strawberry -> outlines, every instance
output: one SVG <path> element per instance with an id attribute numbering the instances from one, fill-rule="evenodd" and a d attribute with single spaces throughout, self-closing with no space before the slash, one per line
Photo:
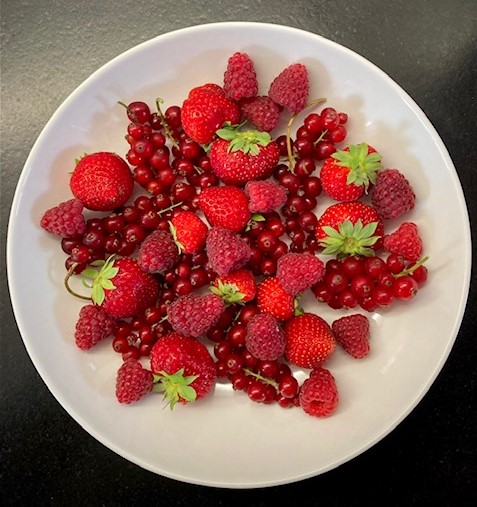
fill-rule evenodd
<path id="1" fill-rule="evenodd" d="M 164 397 L 168 402 L 172 410 L 177 402 L 184 404 L 198 400 L 205 397 L 213 390 L 217 375 L 216 365 L 204 344 L 193 338 L 181 336 L 175 332 L 164 336 L 153 345 L 150 355 L 151 369 L 154 374 L 154 379 L 158 384 L 153 390 L 165 393 Z"/>
<path id="2" fill-rule="evenodd" d="M 201 295 L 193 294 L 187 294 L 178 298 L 167 306 L 167 314 L 168 320 L 174 330 L 175 331 L 185 336 L 191 336 L 196 338 L 206 333 L 212 326 L 216 324 L 225 308 L 224 301 L 216 295 L 212 294 Z"/>
<path id="3" fill-rule="evenodd" d="M 324 161 L 320 174 L 321 183 L 324 191 L 328 196 L 335 200 L 348 202 L 357 200 L 365 194 L 368 190 L 369 186 L 376 183 L 377 173 L 382 167 L 380 161 L 382 157 L 377 153 L 375 149 L 365 143 L 357 145 L 351 144 L 344 150 L 340 150 L 334 153 Z"/>
<path id="4" fill-rule="evenodd" d="M 295 317 L 287 322 L 284 329 L 286 341 L 285 355 L 291 364 L 305 368 L 317 368 L 327 361 L 334 351 L 336 346 L 335 340 L 331 329 L 327 322 L 317 315 L 307 313 Z"/>
<path id="5" fill-rule="evenodd" d="M 415 262 L 421 257 L 423 250 L 423 245 L 419 233 L 417 225 L 412 222 L 403 222 L 396 231 L 384 237 L 384 247 L 388 252 L 400 255 L 405 259 L 409 261 Z"/>
<path id="6" fill-rule="evenodd" d="M 355 358 L 360 359 L 366 356 L 370 352 L 369 339 L 369 333 L 370 327 L 368 318 L 366 316 L 359 314 L 355 314 L 342 317 L 336 320 L 332 324 L 332 330 L 336 340 L 348 354 Z"/>
<path id="7" fill-rule="evenodd" d="M 303 410 L 308 414 L 315 417 L 327 417 L 334 413 L 339 401 L 339 397 L 335 379 L 329 370 L 320 367 L 313 369 L 308 378 L 303 383 L 300 388 L 299 397 L 299 403 Z"/>
<path id="8" fill-rule="evenodd" d="M 92 292 L 91 296 L 93 303 L 101 307 L 105 313 L 114 318 L 123 318 L 134 317 L 147 308 L 155 305 L 159 292 L 159 286 L 157 280 L 150 274 L 142 270 L 135 259 L 129 258 L 120 258 L 116 259 L 112 256 L 105 261 L 96 261 L 80 274 L 91 281 Z"/>
<path id="9" fill-rule="evenodd" d="M 208 229 L 206 225 L 195 213 L 187 211 L 181 211 L 173 216 L 170 223 L 170 227 L 173 238 L 181 253 L 190 254 L 195 254 L 201 251 L 205 246 Z"/>
<path id="10" fill-rule="evenodd" d="M 278 320 L 281 321 L 286 321 L 290 319 L 295 315 L 302 313 L 302 309 L 298 305 L 298 300 L 294 297 L 285 291 L 277 277 L 268 277 L 261 281 L 257 286 L 257 306 L 262 313 L 270 314 Z"/>
<path id="11" fill-rule="evenodd" d="M 210 288 L 211 292 L 221 297 L 226 304 L 243 304 L 251 301 L 255 298 L 256 292 L 256 282 L 253 273 L 246 269 L 239 269 L 227 275 L 217 277 Z"/>
<path id="12" fill-rule="evenodd" d="M 116 382 L 116 396 L 118 401 L 123 404 L 129 404 L 133 402 L 138 401 L 152 390 L 153 386 L 153 376 L 151 372 L 143 367 L 137 360 L 128 360 L 122 364 L 117 373 Z"/>
<path id="13" fill-rule="evenodd" d="M 249 203 L 246 195 L 242 189 L 232 186 L 219 186 L 217 187 L 210 187 L 203 190 L 199 195 L 199 207 L 212 227 L 222 227 L 234 232 L 239 232 L 243 230 L 251 218 L 251 214 L 249 210 Z"/>
<path id="14" fill-rule="evenodd" d="M 81 201 L 86 208 L 96 211 L 110 211 L 125 204 L 132 194 L 134 186 L 134 180 L 130 169 L 127 163 L 115 153 L 105 152 L 99 152 L 86 155 L 77 162 L 70 180 L 70 187 L 75 198 Z"/>
<path id="15" fill-rule="evenodd" d="M 213 171 L 221 181 L 228 185 L 244 186 L 248 181 L 266 179 L 271 175 L 280 158 L 278 145 L 273 141 L 268 133 L 250 130 L 245 132 L 229 126 L 216 131 L 219 138 L 212 143 L 210 149 L 210 161 Z"/>
<path id="16" fill-rule="evenodd" d="M 217 85 L 209 83 L 202 86 L 192 89 L 188 97 L 183 103 L 181 111 L 181 117 L 183 129 L 189 137 L 200 144 L 208 144 L 214 139 L 216 131 L 222 127 L 226 121 L 237 125 L 240 121 L 240 111 L 237 104 L 225 96 L 225 92 Z"/>
<path id="17" fill-rule="evenodd" d="M 318 220 L 316 227 L 316 234 L 321 246 L 325 247 L 323 254 L 335 254 L 339 256 L 348 255 L 361 255 L 370 256 L 374 255 L 374 251 L 381 247 L 384 234 L 384 226 L 379 216 L 373 208 L 359 201 L 351 201 L 353 202 L 337 203 L 327 208 Z"/>

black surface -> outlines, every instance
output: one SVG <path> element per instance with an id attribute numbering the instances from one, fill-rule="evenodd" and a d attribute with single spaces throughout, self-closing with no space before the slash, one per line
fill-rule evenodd
<path id="1" fill-rule="evenodd" d="M 65 98 L 96 69 L 121 52 L 145 40 L 174 29 L 214 21 L 236 20 L 269 22 L 303 28 L 347 46 L 382 68 L 416 100 L 439 132 L 450 153 L 462 183 L 475 237 L 477 214 L 477 98 L 477 4 L 475 0 L 397 1 L 325 1 L 265 2 L 143 1 L 107 0 L 92 3 L 55 0 L 3 1 L 1 5 L 1 207 L 2 267 L 0 420 L 1 424 L 0 490 L 3 504 L 25 505 L 30 497 L 35 505 L 140 505 L 148 503 L 173 506 L 200 505 L 358 505 L 381 502 L 386 505 L 471 505 L 477 494 L 476 450 L 472 440 L 476 433 L 477 289 L 474 276 L 464 321 L 447 363 L 421 404 L 388 436 L 362 455 L 324 475 L 295 484 L 261 490 L 235 491 L 193 486 L 154 475 L 122 459 L 90 436 L 68 415 L 49 392 L 28 357 L 14 320 L 6 282 L 4 249 L 8 216 L 16 184 L 29 151 L 43 126 Z"/>

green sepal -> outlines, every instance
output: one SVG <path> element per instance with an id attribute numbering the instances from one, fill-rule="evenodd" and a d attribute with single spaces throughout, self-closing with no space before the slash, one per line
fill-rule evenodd
<path id="1" fill-rule="evenodd" d="M 370 183 L 375 184 L 377 177 L 377 172 L 383 168 L 381 162 L 382 156 L 375 152 L 368 154 L 368 146 L 365 142 L 358 145 L 349 144 L 349 151 L 339 150 L 330 156 L 338 162 L 335 162 L 337 166 L 349 168 L 349 172 L 347 176 L 347 184 L 354 184 L 358 186 L 364 186 L 367 192 Z"/>
<path id="2" fill-rule="evenodd" d="M 177 230 L 175 226 L 173 225 L 171 221 L 168 222 L 169 226 L 170 232 L 172 236 L 175 243 L 179 250 L 179 253 L 182 253 L 185 249 L 184 245 L 177 239 Z"/>
<path id="3" fill-rule="evenodd" d="M 191 385 L 198 377 L 198 375 L 184 376 L 184 368 L 182 368 L 172 375 L 164 371 L 160 371 L 158 375 L 154 374 L 153 379 L 154 383 L 152 391 L 164 394 L 164 399 L 172 410 L 176 404 L 181 400 L 188 402 L 192 402 L 196 400 L 197 396 L 197 392 Z"/>
<path id="4" fill-rule="evenodd" d="M 242 151 L 244 154 L 258 155 L 260 151 L 258 146 L 267 146 L 271 141 L 271 137 L 269 133 L 255 130 L 240 130 L 240 127 L 244 124 L 238 125 L 225 125 L 224 127 L 216 131 L 217 136 L 222 139 L 229 141 L 228 152 Z"/>
<path id="5" fill-rule="evenodd" d="M 294 298 L 294 316 L 299 316 L 304 314 L 305 312 L 303 308 L 300 304 L 299 301 L 301 297 L 302 296 L 298 295 Z"/>
<path id="6" fill-rule="evenodd" d="M 217 286 L 213 285 L 210 286 L 210 291 L 214 294 L 222 298 L 226 305 L 239 304 L 243 305 L 244 303 L 245 294 L 241 292 L 238 286 L 234 283 L 224 283 L 219 278 Z"/>
<path id="7" fill-rule="evenodd" d="M 260 214 L 256 213 L 254 213 L 253 215 L 252 213 L 250 220 L 249 220 L 245 229 L 245 232 L 249 231 L 251 228 L 252 221 L 253 222 L 262 222 L 266 220 L 264 216 Z"/>
<path id="8" fill-rule="evenodd" d="M 103 303 L 105 296 L 105 290 L 113 290 L 117 287 L 113 284 L 112 279 L 118 274 L 119 268 L 114 266 L 114 256 L 110 256 L 106 261 L 99 260 L 89 265 L 101 268 L 98 270 L 91 268 L 86 269 L 81 273 L 88 279 L 93 280 L 92 285 L 83 285 L 92 287 L 92 292 L 91 296 L 92 300 L 95 304 L 100 305 Z"/>
<path id="9" fill-rule="evenodd" d="M 378 226 L 378 222 L 371 222 L 364 226 L 360 218 L 354 225 L 350 220 L 346 220 L 338 225 L 338 230 L 333 227 L 323 225 L 322 230 L 327 236 L 320 240 L 320 245 L 324 247 L 323 254 L 336 255 L 340 257 L 351 255 L 372 256 L 376 253 L 371 247 L 377 242 L 380 236 L 374 235 Z"/>

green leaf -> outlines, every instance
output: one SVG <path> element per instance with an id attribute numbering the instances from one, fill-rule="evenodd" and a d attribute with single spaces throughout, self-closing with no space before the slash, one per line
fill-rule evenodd
<path id="1" fill-rule="evenodd" d="M 348 219 L 338 225 L 338 230 L 328 226 L 323 226 L 322 230 L 328 235 L 320 240 L 320 245 L 325 249 L 321 252 L 326 255 L 336 255 L 340 257 L 348 255 L 363 256 L 369 256 L 374 254 L 374 251 L 369 247 L 375 245 L 380 236 L 374 235 L 379 222 L 371 222 L 364 227 L 360 218 L 354 223 Z"/>
<path id="2" fill-rule="evenodd" d="M 100 305 L 104 302 L 105 295 L 103 287 L 99 284 L 95 284 L 94 286 L 93 284 L 92 292 L 91 296 L 94 303 L 98 305 Z"/>
<path id="3" fill-rule="evenodd" d="M 251 220 L 255 221 L 256 222 L 262 222 L 266 220 L 266 218 L 262 215 L 257 213 L 253 213 L 251 216 Z"/>
<path id="4" fill-rule="evenodd" d="M 86 278 L 93 279 L 95 279 L 96 278 L 98 274 L 98 270 L 93 269 L 89 268 L 85 268 L 81 273 L 82 276 Z"/>

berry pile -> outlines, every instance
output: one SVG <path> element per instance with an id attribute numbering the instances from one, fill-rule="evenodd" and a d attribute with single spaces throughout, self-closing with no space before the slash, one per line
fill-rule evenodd
<path id="1" fill-rule="evenodd" d="M 260 86 L 251 56 L 237 52 L 227 62 L 222 86 L 211 82 L 193 88 L 180 106 L 172 105 L 162 111 L 162 99 L 156 101 L 154 113 L 143 100 L 125 104 L 127 152 L 124 159 L 109 151 L 86 154 L 77 161 L 69 183 L 73 198 L 46 211 L 39 222 L 45 230 L 60 237 L 66 268 L 65 285 L 70 293 L 88 302 L 81 308 L 75 330 L 76 346 L 85 351 L 108 339 L 123 361 L 117 373 L 116 396 L 120 403 L 130 404 L 153 392 L 162 393 L 169 406 L 191 403 L 212 393 L 216 381 L 229 382 L 235 391 L 244 391 L 253 402 L 300 408 L 314 417 L 329 417 L 339 404 L 338 386 L 326 365 L 338 347 L 355 359 L 362 359 L 370 353 L 370 323 L 366 314 L 346 313 L 330 323 L 300 307 L 300 299 L 308 290 L 333 309 L 360 309 L 370 312 L 414 297 L 427 279 L 422 240 L 415 222 L 403 222 L 393 231 L 387 231 L 387 221 L 414 210 L 416 195 L 401 171 L 382 167 L 382 155 L 366 143 L 339 146 L 347 139 L 347 113 L 321 105 L 325 99 L 309 100 L 308 68 L 299 62 L 288 66 L 271 81 L 266 94 L 259 95 Z M 90 295 L 78 294 L 69 285 L 72 276 L 80 276 Z M 293 138 L 291 128 L 298 115 L 311 106 L 317 110 L 306 115 Z M 319 199 L 332 201 L 320 217 L 314 213 Z M 288 120 L 287 133 L 273 133 L 284 115 Z M 307 375 L 301 386 L 295 373 L 298 369 Z M 134 188 L 143 190 L 133 199 Z"/>

